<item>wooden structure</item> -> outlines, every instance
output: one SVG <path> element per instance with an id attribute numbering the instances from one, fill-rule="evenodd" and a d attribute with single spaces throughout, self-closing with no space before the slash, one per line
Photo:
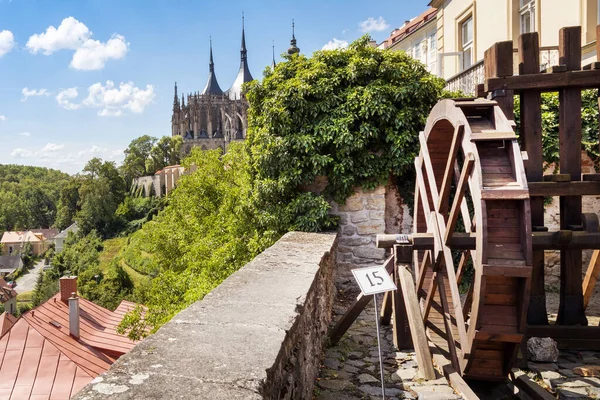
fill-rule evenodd
<path id="1" fill-rule="evenodd" d="M 407 238 L 394 235 L 378 235 L 378 247 L 392 249 L 395 257 L 390 269 L 400 290 L 386 295 L 381 319 L 386 323 L 393 314 L 395 343 L 399 345 L 407 340 L 407 329 L 403 324 L 424 326 L 434 354 L 439 352 L 461 377 L 486 380 L 507 380 L 523 340 L 531 336 L 553 337 L 563 347 L 600 348 L 600 327 L 588 327 L 585 311 L 600 271 L 600 226 L 597 214 L 582 214 L 582 195 L 600 196 L 600 174 L 581 174 L 581 89 L 600 88 L 600 61 L 581 68 L 581 27 L 568 27 L 560 30 L 559 51 L 560 64 L 540 72 L 538 33 L 522 34 L 518 41 L 519 75 L 513 77 L 513 41 L 497 43 L 485 52 L 485 83 L 478 88 L 479 99 L 443 99 L 433 108 L 419 137 L 420 151 L 415 161 L 416 179 L 413 234 Z M 544 175 L 542 145 L 541 92 L 559 92 L 559 111 L 560 172 L 552 175 Z M 548 324 L 544 280 L 544 250 L 560 250 L 560 304 L 556 324 Z M 560 197 L 560 230 L 552 233 L 544 225 L 544 199 L 548 196 Z M 596 250 L 582 282 L 582 249 Z M 515 134 L 513 95 L 520 96 L 520 131 Z M 426 354 L 423 343 L 411 329 L 415 350 Z M 524 377 L 513 377 L 520 385 L 531 386 Z M 346 325 L 361 304 L 345 316 Z M 406 310 L 417 302 L 420 310 Z M 413 265 L 404 266 L 411 256 Z M 461 295 L 460 286 L 468 289 Z"/>

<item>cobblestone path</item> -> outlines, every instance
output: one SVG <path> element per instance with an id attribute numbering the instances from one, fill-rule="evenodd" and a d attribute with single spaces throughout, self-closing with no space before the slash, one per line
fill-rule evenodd
<path id="1" fill-rule="evenodd" d="M 334 400 L 378 399 L 382 398 L 376 334 L 375 311 L 371 302 L 337 345 L 327 348 L 314 394 L 316 400 Z M 461 399 L 454 391 L 443 376 L 438 376 L 437 380 L 427 381 L 419 378 L 415 354 L 412 349 L 397 351 L 393 348 L 392 331 L 391 326 L 382 326 L 381 331 L 381 341 L 386 392 L 386 399 L 420 399 L 424 400 Z M 341 299 L 337 301 L 334 307 L 334 322 L 346 311 L 351 302 Z"/>

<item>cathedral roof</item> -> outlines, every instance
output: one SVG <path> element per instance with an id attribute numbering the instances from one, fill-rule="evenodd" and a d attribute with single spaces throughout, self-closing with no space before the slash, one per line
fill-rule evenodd
<path id="1" fill-rule="evenodd" d="M 210 41 L 210 54 L 209 71 L 209 75 L 207 83 L 202 92 L 203 95 L 209 94 L 216 95 L 221 95 L 223 92 L 220 87 L 217 80 L 214 69 L 214 65 L 212 47 L 212 41 Z"/>
<path id="2" fill-rule="evenodd" d="M 233 100 L 240 99 L 242 95 L 242 85 L 253 80 L 253 78 L 249 70 L 247 59 L 247 52 L 245 40 L 244 20 L 242 16 L 243 22 L 242 29 L 241 52 L 240 68 L 237 76 L 234 82 L 231 87 L 227 90 L 226 94 Z"/>
<path id="3" fill-rule="evenodd" d="M 293 31 L 291 42 L 290 40 L 290 45 L 291 45 L 287 52 L 290 56 L 294 54 L 299 54 L 300 50 L 297 46 L 297 42 L 295 36 L 295 24 L 293 19 L 292 22 L 292 33 Z"/>

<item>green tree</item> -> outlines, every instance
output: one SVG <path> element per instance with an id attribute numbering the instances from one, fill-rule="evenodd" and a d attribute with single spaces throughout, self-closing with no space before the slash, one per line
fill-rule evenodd
<path id="1" fill-rule="evenodd" d="M 164 136 L 154 145 L 150 153 L 150 157 L 147 162 L 147 171 L 150 173 L 160 170 L 167 166 L 180 164 L 181 160 L 181 149 L 183 142 L 182 136 Z"/>
<path id="2" fill-rule="evenodd" d="M 146 163 L 150 158 L 151 151 L 157 141 L 157 138 L 145 135 L 131 141 L 128 147 L 124 152 L 125 156 L 124 162 L 120 168 L 123 177 L 127 185 L 130 185 L 134 178 L 140 177 L 148 174 L 149 172 L 146 168 Z M 149 171 L 152 173 L 155 171 Z"/>
<path id="3" fill-rule="evenodd" d="M 94 158 L 88 162 L 83 171 L 84 173 L 79 190 L 79 196 L 78 211 L 75 218 L 79 227 L 84 235 L 95 229 L 105 237 L 113 235 L 120 229 L 119 220 L 115 217 L 115 213 L 120 203 L 125 199 L 125 183 L 113 162 L 103 162 L 99 158 Z"/>
<path id="4" fill-rule="evenodd" d="M 250 106 L 248 113 L 248 139 L 256 181 L 258 208 L 272 211 L 264 217 L 263 223 L 280 232 L 290 228 L 314 231 L 329 227 L 332 223 L 325 198 L 302 192 L 301 186 L 312 183 L 317 176 L 327 176 L 329 184 L 324 195 L 341 203 L 359 186 L 370 188 L 387 181 L 390 175 L 401 176 L 413 168 L 413 162 L 418 150 L 418 133 L 423 127 L 430 110 L 442 93 L 445 81 L 430 74 L 423 65 L 403 52 L 382 51 L 369 45 L 369 36 L 364 36 L 343 50 L 316 51 L 312 57 L 293 55 L 273 69 L 267 68 L 262 82 L 254 81 L 246 84 L 247 96 Z"/>
<path id="5" fill-rule="evenodd" d="M 55 224 L 58 229 L 63 230 L 70 226 L 74 222 L 76 213 L 79 211 L 79 191 L 81 187 L 81 179 L 73 179 L 66 184 L 61 190 L 57 210 L 57 215 Z"/>

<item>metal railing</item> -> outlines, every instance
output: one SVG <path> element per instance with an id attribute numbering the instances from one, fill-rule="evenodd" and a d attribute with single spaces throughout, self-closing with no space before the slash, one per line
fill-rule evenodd
<path id="1" fill-rule="evenodd" d="M 484 73 L 484 61 L 482 60 L 473 65 L 469 68 L 453 76 L 447 80 L 445 89 L 451 91 L 460 91 L 466 95 L 475 96 L 476 94 L 477 85 L 484 83 L 485 78 Z M 559 64 L 558 46 L 544 47 L 540 48 L 540 70 L 544 70 L 549 67 Z M 515 76 L 519 74 L 519 67 L 518 52 L 515 48 L 513 58 L 514 72 Z"/>

